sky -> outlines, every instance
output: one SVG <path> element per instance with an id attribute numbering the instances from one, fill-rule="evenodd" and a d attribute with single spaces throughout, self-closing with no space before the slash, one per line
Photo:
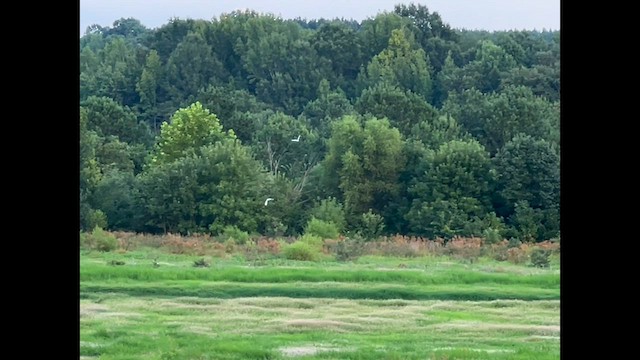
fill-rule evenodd
<path id="1" fill-rule="evenodd" d="M 415 3 L 427 6 L 430 12 L 438 12 L 443 20 L 453 28 L 495 31 L 500 30 L 560 30 L 560 0 L 342 0 L 338 1 L 276 0 L 80 0 L 80 35 L 84 34 L 87 26 L 94 24 L 111 27 L 115 21 L 121 18 L 135 18 L 148 28 L 153 29 L 166 24 L 171 18 L 211 20 L 221 14 L 240 9 L 251 9 L 261 13 L 271 13 L 286 19 L 297 18 L 315 19 L 324 18 L 329 19 L 338 18 L 353 19 L 359 21 L 372 17 L 382 11 L 393 11 L 393 5 Z"/>

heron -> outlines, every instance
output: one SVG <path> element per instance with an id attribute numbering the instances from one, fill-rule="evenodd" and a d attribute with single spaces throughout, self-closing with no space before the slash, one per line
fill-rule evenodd
<path id="1" fill-rule="evenodd" d="M 301 137 L 299 134 L 298 137 L 295 139 L 291 139 L 292 142 L 299 142 Z"/>
<path id="2" fill-rule="evenodd" d="M 264 205 L 267 206 L 270 200 L 271 201 L 275 199 L 271 198 L 267 198 L 265 201 Z"/>

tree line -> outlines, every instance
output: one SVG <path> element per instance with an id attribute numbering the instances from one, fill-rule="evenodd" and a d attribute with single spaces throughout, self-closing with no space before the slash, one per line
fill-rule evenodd
<path id="1" fill-rule="evenodd" d="M 365 234 L 369 237 L 395 233 L 427 237 L 481 236 L 540 241 L 560 236 L 560 54 L 559 31 L 477 31 L 452 29 L 438 14 L 421 5 L 408 4 L 359 22 L 345 19 L 285 19 L 248 10 L 223 14 L 211 20 L 173 19 L 159 28 L 149 29 L 133 18 L 116 20 L 111 27 L 90 26 L 80 40 L 80 230 L 103 228 L 128 231 L 219 234 L 229 227 L 270 236 L 301 234 L 311 218 L 331 223 L 343 234 Z"/>

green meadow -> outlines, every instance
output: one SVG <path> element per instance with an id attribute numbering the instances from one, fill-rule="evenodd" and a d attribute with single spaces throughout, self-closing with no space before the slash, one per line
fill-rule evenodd
<path id="1" fill-rule="evenodd" d="M 560 359 L 560 272 L 557 258 L 551 260 L 551 267 L 541 268 L 483 258 L 470 262 L 439 256 L 405 258 L 386 256 L 363 256 L 352 262 L 321 261 L 311 262 L 274 258 L 256 262 L 233 256 L 222 258 L 204 257 L 209 267 L 194 267 L 201 256 L 168 254 L 142 249 L 123 253 L 82 251 L 80 257 L 80 359 Z"/>

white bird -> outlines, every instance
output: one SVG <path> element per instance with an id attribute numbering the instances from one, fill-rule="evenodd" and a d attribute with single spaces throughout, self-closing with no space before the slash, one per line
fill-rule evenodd
<path id="1" fill-rule="evenodd" d="M 264 205 L 267 206 L 270 200 L 271 201 L 275 199 L 271 198 L 267 198 L 265 201 Z"/>
<path id="2" fill-rule="evenodd" d="M 291 139 L 292 142 L 299 142 L 300 141 L 300 137 L 302 136 L 298 135 L 297 139 Z"/>

